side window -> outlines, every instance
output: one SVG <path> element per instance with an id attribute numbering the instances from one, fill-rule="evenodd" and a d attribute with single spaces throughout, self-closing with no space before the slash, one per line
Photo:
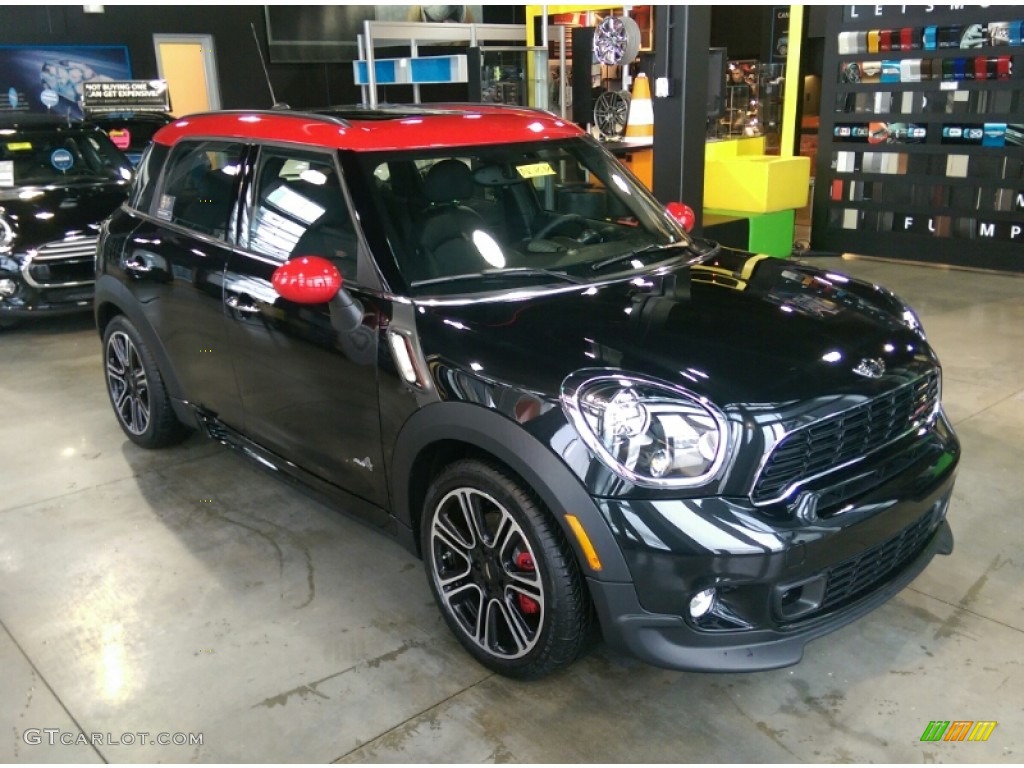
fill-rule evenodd
<path id="1" fill-rule="evenodd" d="M 249 248 L 257 253 L 283 262 L 294 256 L 321 256 L 334 262 L 345 280 L 354 280 L 356 276 L 358 242 L 355 228 L 346 202 L 333 158 L 328 155 L 273 148 L 261 150 L 256 179 L 256 192 L 249 233 Z"/>
<path id="2" fill-rule="evenodd" d="M 168 147 L 151 143 L 146 150 L 136 170 L 129 198 L 128 206 L 148 215 L 153 200 L 156 184 L 161 170 L 168 153 Z"/>
<path id="3" fill-rule="evenodd" d="M 157 200 L 156 217 L 221 239 L 226 237 L 236 178 L 240 172 L 242 156 L 245 148 L 243 144 L 218 141 L 183 142 L 174 148 L 168 164 L 163 187 Z"/>

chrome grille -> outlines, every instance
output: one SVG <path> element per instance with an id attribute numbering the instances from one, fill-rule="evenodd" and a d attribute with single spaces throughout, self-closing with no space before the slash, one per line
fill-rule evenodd
<path id="1" fill-rule="evenodd" d="M 771 503 L 785 498 L 798 486 L 854 463 L 930 422 L 937 410 L 939 395 L 939 373 L 935 371 L 862 404 L 799 429 L 785 436 L 772 450 L 753 487 L 751 498 L 757 504 Z"/>
<path id="2" fill-rule="evenodd" d="M 24 264 L 22 272 L 27 283 L 39 289 L 72 287 L 90 284 L 94 281 L 95 267 L 95 254 L 98 238 L 94 236 L 77 238 L 47 243 L 32 252 Z"/>

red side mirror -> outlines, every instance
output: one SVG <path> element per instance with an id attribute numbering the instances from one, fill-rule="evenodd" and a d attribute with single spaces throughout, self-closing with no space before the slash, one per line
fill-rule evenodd
<path id="1" fill-rule="evenodd" d="M 695 213 L 690 207 L 682 203 L 676 202 L 670 202 L 666 207 L 667 212 L 683 227 L 686 232 L 690 232 L 695 224 Z"/>
<path id="2" fill-rule="evenodd" d="M 342 276 L 333 263 L 321 257 L 309 256 L 294 258 L 275 270 L 272 276 L 273 287 L 282 298 L 299 304 L 318 304 L 330 301 L 338 292 L 342 285 Z"/>

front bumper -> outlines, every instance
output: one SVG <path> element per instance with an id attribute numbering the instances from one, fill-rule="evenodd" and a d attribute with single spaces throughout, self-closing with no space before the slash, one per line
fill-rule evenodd
<path id="1" fill-rule="evenodd" d="M 11 295 L 0 295 L 0 317 L 26 318 L 82 312 L 91 309 L 94 292 L 96 237 L 74 237 L 42 244 L 29 250 L 22 244 L 17 252 L 0 254 L 0 279 L 15 287 Z"/>
<path id="2" fill-rule="evenodd" d="M 750 671 L 778 668 L 799 662 L 806 644 L 870 612 L 908 585 L 937 554 L 950 554 L 954 538 L 945 516 L 954 483 L 960 445 L 942 417 L 930 437 L 930 450 L 910 468 L 829 516 L 801 520 L 796 503 L 790 514 L 772 519 L 743 499 L 654 500 L 595 499 L 613 531 L 631 572 L 633 583 L 588 582 L 607 642 L 656 666 L 699 671 Z M 712 612 L 695 620 L 687 611 L 692 595 L 711 586 L 717 591 Z"/>
<path id="3" fill-rule="evenodd" d="M 43 292 L 29 291 L 23 292 L 10 299 L 0 299 L 0 317 L 27 318 L 81 313 L 92 310 L 92 286 L 86 288 L 70 289 L 59 289 Z"/>
<path id="4" fill-rule="evenodd" d="M 79 279 L 69 285 L 40 286 L 31 284 L 26 278 L 23 269 L 0 268 L 0 279 L 12 282 L 15 287 L 14 294 L 7 296 L 0 295 L 0 317 L 26 318 L 83 312 L 91 309 L 94 292 L 94 285 L 90 274 L 89 279 Z"/>

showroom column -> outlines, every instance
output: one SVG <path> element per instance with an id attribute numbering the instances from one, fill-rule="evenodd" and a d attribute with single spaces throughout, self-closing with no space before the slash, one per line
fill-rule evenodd
<path id="1" fill-rule="evenodd" d="M 708 83 L 707 79 L 711 16 L 711 6 L 670 5 L 658 7 L 655 14 L 655 63 L 652 78 L 654 85 L 654 159 L 653 191 L 656 198 L 663 203 L 678 201 L 690 205 L 697 219 L 692 233 L 699 235 L 702 230 L 703 191 Z"/>

